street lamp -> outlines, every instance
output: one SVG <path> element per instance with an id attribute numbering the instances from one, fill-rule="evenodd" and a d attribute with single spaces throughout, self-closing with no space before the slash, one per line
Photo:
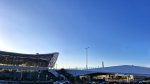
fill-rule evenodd
<path id="1" fill-rule="evenodd" d="M 88 51 L 89 47 L 87 47 L 86 49 L 85 47 L 86 53 L 86 69 L 88 69 Z"/>

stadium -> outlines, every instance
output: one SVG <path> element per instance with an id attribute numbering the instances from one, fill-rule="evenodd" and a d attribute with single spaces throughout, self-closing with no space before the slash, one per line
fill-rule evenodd
<path id="1" fill-rule="evenodd" d="M 87 83 L 94 84 L 90 82 L 103 82 L 103 81 L 111 83 L 128 83 L 128 84 L 137 82 L 138 81 L 148 79 L 148 83 L 149 83 L 150 75 L 150 68 L 131 65 L 125 65 L 117 66 L 105 67 L 89 69 L 81 69 L 83 70 L 77 69 L 54 69 L 55 64 L 57 60 L 59 54 L 58 52 L 45 54 L 38 54 L 40 53 L 33 54 L 28 54 L 16 53 L 12 52 L 0 51 L 0 83 L 3 84 L 70 84 L 70 82 L 74 84 L 78 84 L 76 83 L 83 84 L 89 84 Z M 64 82 L 66 83 L 61 83 Z"/>
<path id="2" fill-rule="evenodd" d="M 0 80 L 3 81 L 7 81 L 14 82 L 16 81 L 33 83 L 37 82 L 39 83 L 52 82 L 54 81 L 58 74 L 57 73 L 53 68 L 55 64 L 59 54 L 58 52 L 46 54 L 38 54 L 40 53 L 32 54 L 26 54 L 16 53 L 12 52 L 0 51 Z"/>

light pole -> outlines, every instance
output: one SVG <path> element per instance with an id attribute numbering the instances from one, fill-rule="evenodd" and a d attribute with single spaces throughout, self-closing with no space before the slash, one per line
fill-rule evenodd
<path id="1" fill-rule="evenodd" d="M 88 69 L 88 51 L 89 47 L 87 47 L 86 49 L 85 47 L 86 53 L 86 69 Z"/>
<path id="2" fill-rule="evenodd" d="M 55 69 L 57 69 L 57 64 L 54 66 L 56 66 Z"/>

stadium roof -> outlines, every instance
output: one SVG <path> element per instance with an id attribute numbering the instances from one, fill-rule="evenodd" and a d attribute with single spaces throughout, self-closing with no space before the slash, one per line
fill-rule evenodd
<path id="1" fill-rule="evenodd" d="M 98 68 L 83 70 L 67 70 L 67 72 L 74 75 L 75 76 L 79 75 L 83 75 L 97 73 L 103 73 L 118 74 L 126 74 L 130 75 L 145 76 L 150 76 L 150 68 L 146 67 L 137 66 L 129 65 L 124 65 L 120 66 L 114 66 L 110 67 Z"/>
<path id="2" fill-rule="evenodd" d="M 12 52 L 0 51 L 0 65 L 11 66 L 19 66 L 34 67 L 52 67 L 50 68 L 54 67 L 55 64 L 58 57 L 59 53 L 55 52 L 56 53 L 41 54 L 36 53 L 38 54 L 28 54 L 16 53 Z"/>

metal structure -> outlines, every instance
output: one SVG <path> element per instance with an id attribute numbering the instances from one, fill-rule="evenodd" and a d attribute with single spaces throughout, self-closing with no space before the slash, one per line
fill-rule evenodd
<path id="1" fill-rule="evenodd" d="M 58 57 L 59 53 L 55 52 L 57 53 L 43 54 L 23 54 L 10 52 L 0 51 L 0 65 L 7 66 L 16 66 L 31 67 L 46 67 L 53 68 L 55 64 Z"/>

